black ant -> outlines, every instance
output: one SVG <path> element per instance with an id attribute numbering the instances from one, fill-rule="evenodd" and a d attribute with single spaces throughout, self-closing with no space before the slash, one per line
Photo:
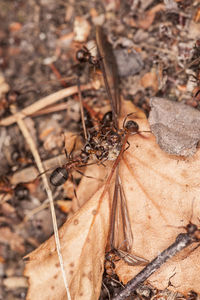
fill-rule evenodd
<path id="1" fill-rule="evenodd" d="M 68 160 L 66 164 L 61 167 L 56 168 L 50 175 L 50 183 L 55 186 L 59 186 L 63 184 L 68 180 L 70 172 L 75 170 L 82 174 L 83 173 L 76 169 L 86 166 L 89 159 L 94 154 L 98 161 L 113 160 L 118 156 L 120 151 L 123 144 L 122 139 L 126 133 L 134 133 L 138 131 L 139 127 L 137 123 L 131 120 L 130 120 L 123 124 L 124 128 L 123 130 L 119 131 L 109 125 L 111 118 L 111 112 L 107 112 L 104 116 L 101 124 L 102 126 L 99 131 L 94 130 L 90 135 L 86 144 L 82 150 L 80 156 L 74 158 L 66 152 L 66 156 Z"/>
<path id="2" fill-rule="evenodd" d="M 126 134 L 131 134 L 136 133 L 140 130 L 138 125 L 135 121 L 131 120 L 126 122 L 126 117 L 123 123 L 123 129 L 119 129 L 115 128 L 112 117 L 112 111 L 108 111 L 104 116 L 101 122 L 99 131 L 90 132 L 87 142 L 84 148 L 84 151 L 89 154 L 94 154 L 98 161 L 115 160 L 119 154 L 123 143 L 123 139 Z"/>
<path id="3" fill-rule="evenodd" d="M 74 170 L 75 170 L 81 174 L 83 173 L 81 172 L 77 169 L 86 165 L 89 159 L 89 155 L 85 152 L 82 149 L 80 156 L 77 157 L 73 159 L 71 156 L 71 152 L 69 156 L 66 151 L 65 151 L 68 162 L 64 165 L 61 167 L 56 168 L 51 174 L 50 177 L 50 183 L 55 186 L 59 186 L 63 184 L 64 184 L 64 182 L 68 180 L 70 173 Z"/>
<path id="4" fill-rule="evenodd" d="M 99 62 L 100 58 L 93 56 L 86 46 L 83 46 L 82 49 L 81 49 L 76 52 L 76 59 L 81 63 L 85 63 L 87 62 L 92 65 L 97 66 L 99 65 Z"/>

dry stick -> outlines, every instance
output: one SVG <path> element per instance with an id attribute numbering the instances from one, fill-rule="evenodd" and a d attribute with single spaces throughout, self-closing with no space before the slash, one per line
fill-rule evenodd
<path id="1" fill-rule="evenodd" d="M 190 223 L 186 226 L 187 232 L 188 233 L 182 233 L 178 235 L 175 241 L 175 242 L 162 252 L 153 260 L 140 272 L 132 279 L 128 282 L 124 289 L 116 296 L 113 297 L 112 300 L 121 300 L 125 299 L 142 283 L 149 277 L 158 269 L 169 259 L 182 250 L 188 246 L 195 242 L 199 242 L 200 240 L 200 231 L 197 227 L 197 226 L 191 223 Z"/>
<path id="2" fill-rule="evenodd" d="M 53 224 L 55 239 L 56 247 L 58 255 L 60 265 L 66 291 L 68 300 L 71 300 L 70 292 L 69 289 L 64 268 L 64 264 L 63 259 L 61 252 L 61 247 L 59 237 L 55 211 L 53 200 L 53 198 L 51 190 L 49 186 L 46 174 L 43 172 L 45 171 L 42 164 L 39 154 L 32 138 L 23 120 L 24 116 L 19 113 L 18 112 L 15 116 L 18 125 L 20 129 L 30 148 L 40 173 L 44 173 L 41 175 L 44 185 L 49 200 L 51 211 Z"/>
<path id="3" fill-rule="evenodd" d="M 61 111 L 65 110 L 69 108 L 70 108 L 70 106 L 68 102 L 63 102 L 65 103 L 61 103 L 46 107 L 47 108 L 42 109 L 31 115 L 33 117 L 47 114 Z"/>
<path id="4" fill-rule="evenodd" d="M 29 106 L 9 117 L 5 118 L 0 121 L 0 126 L 8 126 L 16 122 L 17 122 L 18 117 L 21 119 L 33 114 L 37 111 L 41 110 L 47 106 L 51 105 L 64 98 L 76 93 L 78 93 L 78 89 L 77 86 L 73 86 L 59 91 L 41 99 Z M 91 83 L 84 85 L 81 86 L 82 91 L 97 88 L 97 82 L 91 82 Z"/>

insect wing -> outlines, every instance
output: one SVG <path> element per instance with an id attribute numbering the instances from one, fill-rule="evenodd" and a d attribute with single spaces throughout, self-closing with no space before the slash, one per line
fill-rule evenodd
<path id="1" fill-rule="evenodd" d="M 145 265 L 149 263 L 149 261 L 141 257 L 134 254 L 131 254 L 124 251 L 120 249 L 117 249 L 116 252 L 117 255 L 125 261 L 128 265 L 132 266 L 141 265 Z"/>
<path id="2" fill-rule="evenodd" d="M 105 86 L 107 91 L 108 97 L 110 98 L 112 111 L 113 112 L 113 116 L 115 127 L 118 128 L 118 118 L 120 114 L 120 103 L 119 82 L 118 71 L 116 62 L 115 57 L 113 53 L 111 44 L 108 42 L 106 37 L 103 31 L 102 27 L 98 26 L 96 28 L 96 40 L 99 57 L 99 63 L 103 74 Z"/>
<path id="3" fill-rule="evenodd" d="M 128 212 L 127 203 L 124 191 L 121 183 L 118 167 L 116 171 L 115 187 L 112 206 L 111 217 L 111 228 L 110 241 L 111 249 L 117 249 L 121 248 L 125 250 L 126 251 L 130 251 L 132 246 L 133 240 L 131 225 Z"/>
<path id="4" fill-rule="evenodd" d="M 126 198 L 121 181 L 119 174 L 119 167 L 117 167 L 116 172 L 115 186 L 114 191 L 112 207 L 111 214 L 110 245 L 111 249 L 117 249 L 118 255 L 120 257 L 124 259 L 129 265 L 144 264 L 148 263 L 146 260 L 138 256 L 132 255 L 127 253 L 122 250 L 118 250 L 120 247 L 127 251 L 131 250 L 133 242 L 133 238 L 131 226 L 128 211 Z M 113 53 L 111 44 L 107 40 L 106 36 L 104 34 L 102 27 L 97 26 L 96 31 L 96 40 L 99 57 L 99 61 L 102 72 L 103 73 L 104 81 L 108 96 L 111 102 L 112 114 L 115 128 L 118 129 L 118 119 L 120 115 L 120 104 L 119 82 L 118 71 L 116 62 L 115 57 Z"/>

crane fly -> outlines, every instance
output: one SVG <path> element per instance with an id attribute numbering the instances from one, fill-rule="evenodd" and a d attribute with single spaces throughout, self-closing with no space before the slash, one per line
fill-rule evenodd
<path id="1" fill-rule="evenodd" d="M 115 160 L 111 173 L 116 172 L 115 183 L 111 211 L 110 239 L 109 244 L 111 250 L 107 253 L 113 252 L 118 258 L 122 259 L 130 265 L 145 265 L 148 261 L 138 256 L 127 253 L 131 250 L 133 242 L 133 236 L 128 211 L 126 198 L 119 172 L 119 164 L 120 158 L 125 149 L 125 145 L 128 141 L 128 135 L 138 133 L 139 127 L 135 121 L 131 120 L 128 121 L 124 120 L 122 129 L 119 128 L 119 120 L 121 109 L 121 103 L 119 87 L 119 80 L 117 66 L 111 45 L 104 34 L 102 29 L 99 25 L 96 29 L 96 41 L 99 58 L 99 64 L 103 75 L 105 86 L 111 106 L 112 112 L 112 118 L 108 119 L 106 125 L 103 127 L 104 131 L 100 133 L 100 137 L 101 145 L 104 143 L 104 150 L 106 149 L 108 154 L 104 155 L 109 160 Z M 109 144 L 112 148 L 112 156 L 109 152 Z M 123 247 L 123 250 L 119 249 Z"/>
<path id="2" fill-rule="evenodd" d="M 117 66 L 115 60 L 112 50 L 112 46 L 108 42 L 102 28 L 99 25 L 96 29 L 96 41 L 98 54 L 96 60 L 99 64 L 102 72 L 107 93 L 110 101 L 112 112 L 106 113 L 101 121 L 98 129 L 85 130 L 85 145 L 81 150 L 80 155 L 74 158 L 69 156 L 66 164 L 54 170 L 50 177 L 51 183 L 56 186 L 63 184 L 66 181 L 73 170 L 79 171 L 80 167 L 88 165 L 88 161 L 92 158 L 95 164 L 96 162 L 102 163 L 107 160 L 115 161 L 110 174 L 107 179 L 107 183 L 109 184 L 115 171 L 116 171 L 115 187 L 114 189 L 111 213 L 110 240 L 110 248 L 117 256 L 130 264 L 134 265 L 148 263 L 145 259 L 128 253 L 131 249 L 133 241 L 133 237 L 129 217 L 126 198 L 121 181 L 119 171 L 119 162 L 128 142 L 128 135 L 139 133 L 139 126 L 135 121 L 131 120 L 126 121 L 126 117 L 123 123 L 123 128 L 121 129 L 118 122 L 121 109 L 121 102 L 119 90 L 119 82 Z M 86 51 L 88 49 L 83 49 L 87 55 L 85 55 L 87 61 L 91 54 Z M 81 98 L 81 94 L 79 89 L 79 98 Z"/>

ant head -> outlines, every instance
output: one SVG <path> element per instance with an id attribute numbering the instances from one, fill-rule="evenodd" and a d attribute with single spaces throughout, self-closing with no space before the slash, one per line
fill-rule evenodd
<path id="1" fill-rule="evenodd" d="M 63 184 L 64 184 L 64 182 L 68 179 L 69 175 L 66 169 L 67 168 L 61 167 L 56 168 L 51 174 L 50 177 L 50 183 L 55 186 L 59 186 Z"/>
<path id="2" fill-rule="evenodd" d="M 98 59 L 95 57 L 91 55 L 89 55 L 88 61 L 91 65 L 98 66 L 99 64 L 99 59 Z"/>
<path id="3" fill-rule="evenodd" d="M 125 127 L 126 130 L 131 133 L 137 133 L 139 129 L 139 125 L 134 121 L 132 120 L 130 120 L 126 122 L 124 127 Z"/>

